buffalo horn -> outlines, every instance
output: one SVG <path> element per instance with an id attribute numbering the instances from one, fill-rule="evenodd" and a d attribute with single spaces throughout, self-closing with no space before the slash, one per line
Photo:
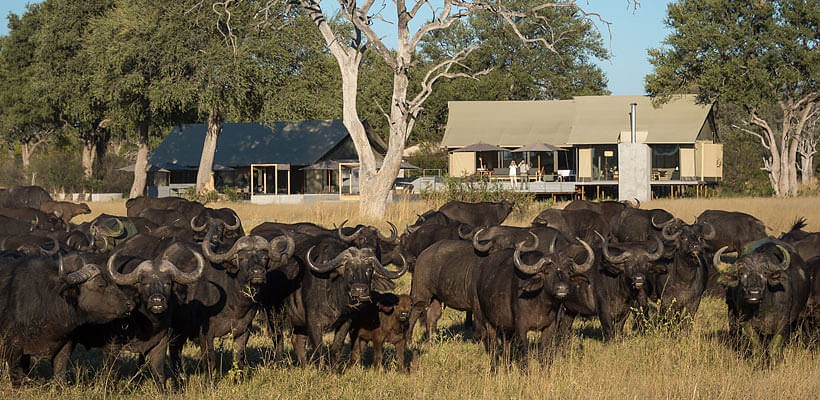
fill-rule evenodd
<path id="1" fill-rule="evenodd" d="M 662 229 L 667 226 L 671 225 L 675 220 L 675 218 L 670 219 L 666 221 L 658 223 L 655 219 L 657 215 L 652 215 L 651 219 L 650 219 L 652 226 L 656 228 L 657 229 Z"/>
<path id="2" fill-rule="evenodd" d="M 402 264 L 398 271 L 393 271 L 389 270 L 375 257 L 368 257 L 368 260 L 375 269 L 378 274 L 388 279 L 395 280 L 402 276 L 408 270 L 409 266 L 404 256 L 400 254 L 398 255 L 402 260 Z"/>
<path id="3" fill-rule="evenodd" d="M 190 250 L 197 262 L 197 267 L 194 271 L 186 272 L 181 271 L 178 267 L 168 260 L 168 251 L 175 246 L 169 246 L 163 254 L 159 267 L 160 271 L 170 271 L 175 282 L 186 285 L 194 283 L 198 281 L 204 271 L 205 265 L 204 257 L 198 252 Z M 179 247 L 185 247 L 180 245 L 179 245 Z"/>
<path id="4" fill-rule="evenodd" d="M 406 232 L 409 234 L 411 234 L 417 230 L 418 230 L 418 227 L 413 227 L 409 225 L 407 225 L 406 228 Z"/>
<path id="5" fill-rule="evenodd" d="M 488 238 L 491 240 L 487 240 L 487 243 L 485 244 L 480 243 L 480 239 L 479 238 L 480 234 L 484 231 L 484 228 L 480 228 L 474 234 L 472 239 L 473 247 L 477 250 L 481 252 L 488 252 L 492 246 L 492 238 Z"/>
<path id="6" fill-rule="evenodd" d="M 353 234 L 349 235 L 345 235 L 342 231 L 342 230 L 344 226 L 348 221 L 349 220 L 344 220 L 338 227 L 337 229 L 338 235 L 342 240 L 349 243 L 356 239 L 359 235 L 360 229 L 357 229 Z"/>
<path id="7" fill-rule="evenodd" d="M 463 240 L 472 240 L 473 236 L 473 230 L 469 225 L 465 224 L 459 224 L 457 229 L 459 237 Z"/>
<path id="8" fill-rule="evenodd" d="M 539 244 L 539 238 L 532 232 L 528 232 L 533 239 L 532 245 L 526 246 L 526 240 L 519 243 L 516 247 L 519 247 L 522 252 L 531 252 L 537 250 Z M 551 249 L 553 248 L 554 244 L 554 239 L 551 245 Z M 548 251 L 548 253 L 553 253 L 553 251 Z M 557 234 L 554 238 L 555 239 L 557 238 Z"/>
<path id="9" fill-rule="evenodd" d="M 520 260 L 521 251 L 524 249 L 525 240 L 516 244 L 516 247 L 513 256 L 513 260 L 516 268 L 523 273 L 529 275 L 533 275 L 537 273 L 544 265 L 551 261 L 546 258 L 542 257 L 533 265 L 526 264 Z M 537 243 L 537 237 L 536 239 L 536 245 Z"/>
<path id="10" fill-rule="evenodd" d="M 226 223 L 225 228 L 230 231 L 236 231 L 241 226 L 241 222 L 239 217 L 233 210 L 229 209 L 228 210 L 230 211 L 234 218 L 234 222 L 231 226 Z"/>
<path id="11" fill-rule="evenodd" d="M 721 274 L 725 274 L 729 272 L 733 268 L 733 264 L 723 262 L 721 259 L 722 254 L 728 249 L 728 246 L 723 246 L 714 254 L 713 259 L 713 264 L 716 270 Z"/>
<path id="12" fill-rule="evenodd" d="M 576 240 L 587 250 L 587 255 L 586 259 L 583 264 L 578 264 L 573 261 L 573 270 L 577 273 L 585 273 L 591 268 L 594 263 L 595 259 L 595 255 L 593 250 L 590 245 L 583 240 L 576 237 Z"/>
<path id="13" fill-rule="evenodd" d="M 225 253 L 216 253 L 211 250 L 211 237 L 217 226 L 213 225 L 206 235 L 201 244 L 202 252 L 209 261 L 213 263 L 222 263 L 234 256 L 239 251 L 243 249 L 239 247 L 244 245 L 244 237 L 237 240 L 229 250 Z"/>
<path id="14" fill-rule="evenodd" d="M 655 261 L 659 259 L 663 256 L 664 248 L 663 242 L 662 241 L 658 236 L 654 235 L 653 236 L 657 244 L 655 252 L 653 253 L 648 254 L 648 260 L 651 261 Z"/>
<path id="15" fill-rule="evenodd" d="M 205 230 L 207 228 L 208 224 L 207 222 L 202 224 L 203 225 L 198 225 L 196 224 L 196 220 L 198 216 L 193 216 L 190 222 L 190 225 L 191 229 L 195 232 L 201 232 Z"/>
<path id="16" fill-rule="evenodd" d="M 275 253 L 284 258 L 288 258 L 292 257 L 295 251 L 295 242 L 293 238 L 287 234 L 283 234 L 275 238 L 270 241 L 269 250 L 271 254 Z"/>
<path id="17" fill-rule="evenodd" d="M 119 285 L 133 285 L 139 278 L 141 271 L 146 270 L 150 270 L 154 267 L 152 261 L 146 260 L 140 263 L 134 270 L 129 273 L 123 274 L 119 273 L 116 269 L 115 262 L 116 257 L 119 255 L 120 249 L 110 256 L 107 262 L 107 268 L 111 276 L 113 281 Z"/>
<path id="18" fill-rule="evenodd" d="M 789 251 L 785 247 L 778 244 L 776 246 L 781 252 L 783 256 L 783 261 L 778 265 L 773 267 L 772 270 L 776 272 L 777 271 L 784 271 L 788 269 L 790 265 L 791 261 L 791 256 Z"/>
<path id="19" fill-rule="evenodd" d="M 377 231 L 378 237 L 383 241 L 393 244 L 398 244 L 398 240 L 397 229 L 395 225 L 389 221 L 387 221 L 387 223 L 390 227 L 391 232 L 391 236 L 390 237 L 386 237 L 381 234 L 381 232 Z"/>
<path id="20" fill-rule="evenodd" d="M 665 223 L 661 229 L 661 233 L 664 239 L 670 241 L 674 241 L 682 234 L 682 230 L 676 224 L 670 223 L 676 220 L 671 220 L 667 223 Z"/>
<path id="21" fill-rule="evenodd" d="M 86 264 L 79 270 L 71 273 L 65 274 L 64 269 L 63 258 L 60 256 L 59 263 L 59 274 L 68 285 L 75 285 L 83 283 L 101 273 L 100 268 L 93 264 Z"/>
<path id="22" fill-rule="evenodd" d="M 4 236 L 0 242 L 0 250 L 6 250 L 6 242 L 8 238 L 8 236 Z"/>
<path id="23" fill-rule="evenodd" d="M 53 256 L 58 253 L 60 249 L 60 245 L 56 238 L 51 238 L 52 240 L 52 244 L 51 249 L 44 248 L 41 244 L 40 248 L 43 250 L 44 254 L 50 257 Z"/>
<path id="24" fill-rule="evenodd" d="M 314 271 L 318 273 L 325 273 L 339 267 L 338 266 L 345 260 L 350 256 L 350 248 L 338 254 L 336 257 L 329 261 L 318 265 L 314 264 L 311 257 L 312 251 L 315 247 L 315 245 L 310 248 L 306 254 L 305 259 L 309 267 Z"/>
<path id="25" fill-rule="evenodd" d="M 609 262 L 613 264 L 619 264 L 625 261 L 631 256 L 631 252 L 624 250 L 621 255 L 615 256 L 609 253 L 609 244 L 607 238 L 606 238 L 596 231 L 595 233 L 601 238 L 602 242 L 602 253 L 605 259 Z"/>

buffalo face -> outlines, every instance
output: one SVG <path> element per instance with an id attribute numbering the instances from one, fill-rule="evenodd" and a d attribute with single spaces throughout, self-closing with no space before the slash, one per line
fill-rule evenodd
<path id="1" fill-rule="evenodd" d="M 376 279 L 397 279 L 407 271 L 407 263 L 403 262 L 400 271 L 390 271 L 382 265 L 374 250 L 369 248 L 361 249 L 354 247 L 350 247 L 341 252 L 332 259 L 323 263 L 314 262 L 312 253 L 316 247 L 312 246 L 306 254 L 306 260 L 311 270 L 321 274 L 330 273 L 332 279 L 341 279 L 344 283 L 352 304 L 357 304 L 369 300 L 371 287 Z"/>
<path id="2" fill-rule="evenodd" d="M 595 258 L 592 248 L 584 240 L 577 239 L 579 244 L 586 252 L 583 263 L 576 263 L 576 259 L 572 255 L 575 249 L 573 244 L 557 253 L 555 247 L 557 239 L 555 235 L 546 252 L 533 264 L 528 264 L 521 259 L 521 252 L 538 250 L 539 240 L 535 234 L 530 233 L 532 240 L 529 246 L 524 242 L 516 243 L 516 249 L 513 255 L 513 260 L 517 270 L 527 275 L 532 275 L 526 281 L 522 288 L 525 291 L 534 291 L 545 287 L 550 296 L 558 301 L 562 301 L 572 294 L 574 287 L 573 283 L 577 276 L 587 273 L 593 265 Z"/>
<path id="3" fill-rule="evenodd" d="M 145 260 L 141 262 L 131 271 L 127 273 L 122 273 L 117 270 L 116 263 L 120 250 L 111 255 L 108 260 L 108 270 L 114 280 L 118 285 L 127 286 L 133 286 L 137 289 L 140 299 L 151 314 L 163 314 L 168 308 L 174 282 L 185 285 L 195 283 L 201 276 L 205 267 L 205 260 L 201 254 L 189 250 L 180 244 L 176 243 L 168 247 L 161 256 L 153 260 Z M 174 254 L 181 251 L 190 252 L 195 258 L 197 266 L 193 272 L 184 272 L 168 259 Z"/>
<path id="4" fill-rule="evenodd" d="M 786 272 L 791 262 L 791 253 L 782 244 L 775 245 L 777 251 L 755 252 L 744 254 L 733 263 L 726 263 L 721 260 L 722 255 L 728 247 L 721 248 L 714 256 L 713 262 L 720 275 L 719 283 L 731 288 L 735 288 L 744 302 L 751 304 L 757 304 L 761 302 L 767 292 L 783 290 L 783 281 L 786 277 Z"/>
<path id="5" fill-rule="evenodd" d="M 60 275 L 67 287 L 76 288 L 77 292 L 76 303 L 79 309 L 83 310 L 89 318 L 88 323 L 105 323 L 121 317 L 125 316 L 133 310 L 135 305 L 134 301 L 106 276 L 98 265 L 86 263 L 80 259 L 75 260 L 81 265 L 75 272 L 65 273 L 64 261 L 60 256 L 59 267 Z"/>
<path id="6" fill-rule="evenodd" d="M 647 282 L 647 278 L 654 265 L 654 262 L 661 258 L 664 252 L 664 247 L 663 243 L 659 237 L 653 235 L 653 240 L 647 243 L 639 242 L 610 244 L 608 240 L 599 234 L 602 240 L 602 252 L 610 271 L 618 274 L 622 274 L 633 290 L 642 290 Z"/>

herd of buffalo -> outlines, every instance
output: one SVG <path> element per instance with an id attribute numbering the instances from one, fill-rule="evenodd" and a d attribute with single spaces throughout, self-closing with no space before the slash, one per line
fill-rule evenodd
<path id="1" fill-rule="evenodd" d="M 18 186 L 0 191 L 0 349 L 14 387 L 27 381 L 35 358 L 50 360 L 55 380 L 64 381 L 75 345 L 102 349 L 106 366 L 114 368 L 122 350 L 138 354 L 160 391 L 166 388 L 167 370 L 176 379 L 182 373 L 182 347 L 190 340 L 201 349 L 204 372 L 212 379 L 218 370 L 215 338 L 233 339 L 233 366 L 245 366 L 245 348 L 258 315 L 274 343 L 275 357 L 284 357 L 284 334 L 291 336 L 294 354 L 301 365 L 327 358 L 337 360 L 349 335 L 352 361 L 360 364 L 363 350 L 372 341 L 374 365 L 382 364 L 384 342 L 395 344 L 399 368 L 409 368 L 408 346 L 419 321 L 431 339 L 444 307 L 465 311 L 475 337 L 483 342 L 494 364 L 503 357 L 526 363 L 529 331 L 541 333 L 537 349 L 552 350 L 571 334 L 575 317 L 598 317 L 604 341 L 619 337 L 631 313 L 639 325 L 654 313 L 681 321 L 684 331 L 690 326 L 705 292 L 726 293 L 730 336 L 767 362 L 780 360 L 785 342 L 797 328 L 816 338 L 820 324 L 820 233 L 806 232 L 804 219 L 778 238 L 768 236 L 763 222 L 746 213 L 706 210 L 691 225 L 661 209 L 643 210 L 638 203 L 572 201 L 563 209 L 546 209 L 527 228 L 502 225 L 514 206 L 511 202 L 483 203 L 450 202 L 421 216 L 400 235 L 393 223 L 389 236 L 367 225 L 328 228 L 312 223 L 265 222 L 246 232 L 237 214 L 228 208 L 216 209 L 181 198 L 137 198 L 126 201 L 127 216 L 102 215 L 76 226 L 69 222 L 75 215 L 91 213 L 87 205 L 53 201 L 46 191 L 36 186 Z M 412 274 L 410 294 L 394 294 L 394 281 L 407 272 Z M 324 333 L 334 333 L 329 350 L 322 345 Z"/>

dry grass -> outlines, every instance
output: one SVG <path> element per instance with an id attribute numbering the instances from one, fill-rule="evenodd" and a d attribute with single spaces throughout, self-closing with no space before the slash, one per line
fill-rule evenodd
<path id="1" fill-rule="evenodd" d="M 757 368 L 734 352 L 724 341 L 727 323 L 725 306 L 720 299 L 705 298 L 690 334 L 675 338 L 659 335 L 628 335 L 625 339 L 612 343 L 602 343 L 597 337 L 600 333 L 597 321 L 578 321 L 572 342 L 548 365 L 533 364 L 525 372 L 516 368 L 494 372 L 490 370 L 488 358 L 479 344 L 461 338 L 462 314 L 448 309 L 440 323 L 442 340 L 423 347 L 411 373 L 350 368 L 341 373 L 313 367 L 302 368 L 266 362 L 272 343 L 262 334 L 253 335 L 250 345 L 252 367 L 245 383 L 234 384 L 225 378 L 212 387 L 203 382 L 200 374 L 193 372 L 184 392 L 169 397 L 183 399 L 285 398 L 292 399 L 322 399 L 331 398 L 364 399 L 378 398 L 461 399 L 534 398 L 543 399 L 814 399 L 820 397 L 820 359 L 817 348 L 792 343 L 787 348 L 784 362 L 772 368 Z M 690 222 L 704 209 L 721 209 L 748 212 L 762 219 L 774 235 L 786 230 L 797 216 L 807 217 L 809 230 L 820 231 L 820 198 L 752 199 L 662 200 L 644 204 L 641 208 L 663 208 Z M 239 213 L 247 229 L 265 221 L 313 221 L 329 226 L 349 218 L 351 223 L 372 223 L 386 230 L 387 224 L 381 221 L 365 221 L 358 218 L 356 204 L 336 203 L 306 206 L 263 206 L 228 204 Z M 5 376 L 0 385 L 0 398 L 31 399 L 54 398 L 76 399 L 99 398 L 155 398 L 159 396 L 150 382 L 127 384 L 121 381 L 115 390 L 104 390 L 105 378 L 93 377 L 61 390 L 44 384 L 13 391 Z M 390 206 L 388 218 L 400 227 L 415 220 L 415 214 L 429 208 L 424 203 L 397 203 Z M 92 204 L 93 215 L 103 212 L 125 214 L 122 203 Z M 535 216 L 533 211 L 513 217 L 511 224 L 525 225 Z M 190 346 L 184 354 L 198 360 L 198 351 Z M 407 290 L 407 279 L 403 277 L 399 290 Z M 88 363 L 81 363 L 79 372 L 87 372 Z"/>

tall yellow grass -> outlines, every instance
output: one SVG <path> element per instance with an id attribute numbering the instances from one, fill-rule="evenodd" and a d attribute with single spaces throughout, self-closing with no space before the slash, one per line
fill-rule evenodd
<path id="1" fill-rule="evenodd" d="M 252 365 L 247 379 L 239 385 L 224 379 L 212 387 L 204 382 L 201 374 L 193 372 L 183 391 L 168 396 L 177 399 L 283 398 L 288 399 L 382 399 L 386 398 L 449 399 L 806 399 L 820 399 L 820 359 L 816 345 L 789 344 L 784 362 L 771 368 L 757 368 L 734 352 L 724 341 L 727 328 L 725 305 L 721 299 L 705 298 L 690 333 L 676 338 L 659 335 L 628 334 L 623 340 L 605 344 L 596 338 L 599 327 L 597 321 L 577 321 L 573 339 L 550 364 L 532 363 L 527 371 L 516 368 L 491 371 L 488 358 L 479 344 L 464 339 L 460 324 L 464 316 L 448 309 L 440 323 L 442 340 L 424 346 L 410 373 L 349 368 L 340 373 L 316 367 L 303 368 L 267 361 L 273 345 L 263 333 L 253 335 L 250 344 Z M 820 231 L 820 199 L 813 197 L 790 199 L 705 199 L 663 200 L 648 202 L 641 208 L 663 208 L 690 222 L 705 209 L 721 209 L 751 213 L 765 222 L 774 236 L 788 229 L 796 217 L 807 217 L 809 230 Z M 246 231 L 264 221 L 298 222 L 309 221 L 331 226 L 349 218 L 350 224 L 370 223 L 386 229 L 385 221 L 367 221 L 359 218 L 356 203 L 335 203 L 303 206 L 260 206 L 241 204 L 217 204 L 234 208 L 242 218 Z M 98 372 L 95 378 L 83 378 L 80 383 L 62 389 L 37 383 L 20 390 L 12 390 L 5 375 L 0 385 L 0 397 L 22 399 L 60 398 L 65 399 L 116 398 L 154 399 L 159 396 L 148 379 L 142 383 L 122 382 L 112 390 L 106 390 L 104 374 Z M 415 220 L 415 214 L 426 210 L 429 206 L 421 202 L 392 203 L 387 218 L 400 227 Z M 122 203 L 92 204 L 93 215 L 100 213 L 125 214 Z M 510 223 L 517 225 L 528 225 L 537 209 L 513 217 Z M 76 368 L 83 377 L 100 362 L 96 357 L 96 362 L 82 363 Z M 187 357 L 199 359 L 198 350 L 189 345 L 184 352 Z M 399 288 L 407 290 L 407 281 L 404 277 Z"/>

